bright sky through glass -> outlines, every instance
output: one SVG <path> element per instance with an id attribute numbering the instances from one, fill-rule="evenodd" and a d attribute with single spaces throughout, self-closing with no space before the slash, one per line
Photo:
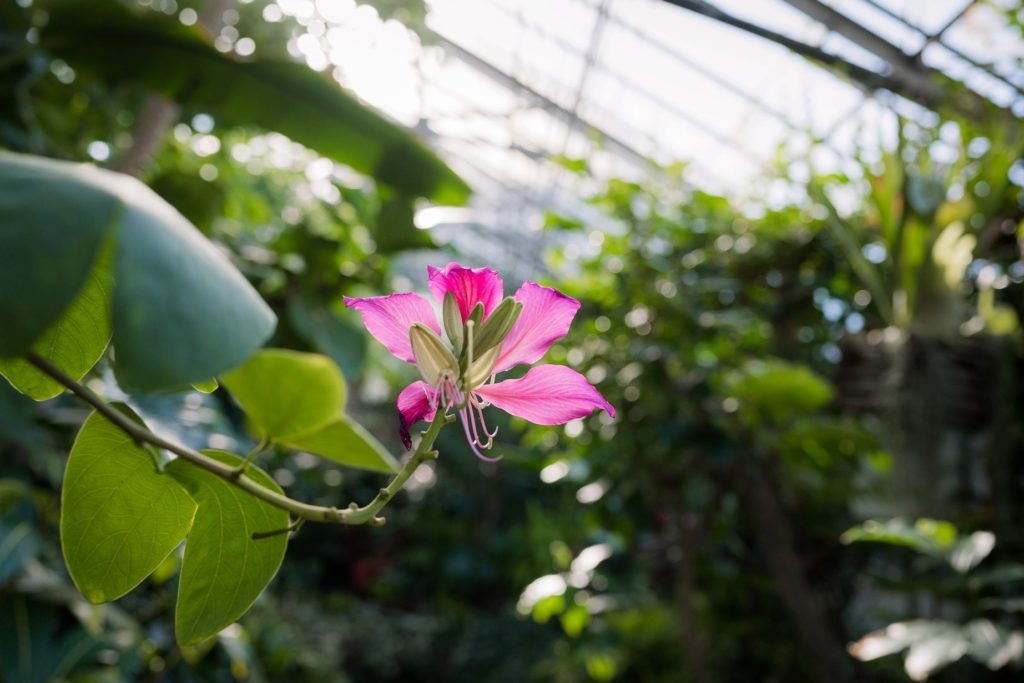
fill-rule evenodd
<path id="1" fill-rule="evenodd" d="M 345 0 L 277 0 L 282 14 L 295 16 L 308 32 L 292 40 L 290 50 L 318 70 L 331 70 L 341 83 L 399 122 L 415 128 L 476 188 L 475 221 L 491 227 L 539 227 L 546 208 L 576 209 L 589 183 L 548 160 L 553 154 L 586 159 L 598 178 L 646 173 L 649 163 L 688 162 L 687 180 L 716 191 L 744 194 L 771 173 L 779 146 L 798 156 L 811 148 L 811 137 L 826 141 L 812 157 L 822 171 L 842 165 L 858 139 L 892 136 L 891 106 L 908 115 L 927 115 L 918 107 L 894 97 L 866 98 L 862 90 L 779 46 L 659 0 L 430 0 L 427 24 L 435 39 L 426 47 L 398 22 L 381 22 L 373 9 Z M 964 81 L 997 103 L 1022 107 L 1020 91 L 970 64 L 927 37 L 955 22 L 942 38 L 957 50 L 978 61 L 995 64 L 1005 77 L 1022 87 L 1024 79 L 1009 66 L 1022 49 L 1019 37 L 1011 35 L 994 9 L 979 3 L 963 13 L 969 0 L 843 0 L 827 3 L 911 55 L 923 49 L 924 62 Z M 880 59 L 780 0 L 717 0 L 714 4 L 726 12 L 876 70 L 886 67 Z M 447 213 L 424 213 L 426 222 L 447 221 Z"/>

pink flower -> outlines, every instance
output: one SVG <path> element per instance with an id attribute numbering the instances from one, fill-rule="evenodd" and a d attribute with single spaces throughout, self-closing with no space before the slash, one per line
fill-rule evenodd
<path id="1" fill-rule="evenodd" d="M 493 460 L 480 452 L 491 447 L 495 433 L 488 430 L 482 410 L 490 404 L 537 424 L 556 425 L 590 414 L 594 409 L 604 409 L 614 417 L 614 408 L 577 372 L 565 366 L 541 365 L 531 368 L 522 378 L 495 382 L 495 375 L 520 364 L 531 364 L 539 360 L 556 340 L 566 335 L 580 303 L 550 287 L 526 281 L 512 298 L 504 298 L 501 276 L 489 268 L 470 269 L 451 262 L 442 269 L 427 267 L 430 290 L 443 307 L 443 323 L 450 345 L 441 340 L 442 329 L 429 302 L 415 292 L 364 298 L 344 298 L 346 306 L 360 311 L 368 331 L 394 355 L 417 366 L 424 379 L 407 386 L 398 397 L 402 437 L 407 448 L 412 446 L 408 428 L 418 420 L 432 420 L 438 408 L 458 410 L 471 448 L 480 459 Z"/>

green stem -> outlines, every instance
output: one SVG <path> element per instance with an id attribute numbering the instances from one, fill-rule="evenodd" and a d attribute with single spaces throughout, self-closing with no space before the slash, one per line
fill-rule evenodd
<path id="1" fill-rule="evenodd" d="M 235 476 L 238 477 L 245 473 L 247 468 L 255 459 L 259 455 L 267 450 L 272 444 L 269 438 L 263 437 L 255 447 L 248 453 L 240 464 L 234 468 Z"/>
<path id="2" fill-rule="evenodd" d="M 385 520 L 377 514 L 397 493 L 420 464 L 438 456 L 432 447 L 441 427 L 452 419 L 439 409 L 417 448 L 388 485 L 380 490 L 373 500 L 361 507 L 353 503 L 346 509 L 313 505 L 292 499 L 267 488 L 242 473 L 235 467 L 225 464 L 191 448 L 169 441 L 138 424 L 109 404 L 89 388 L 73 379 L 48 360 L 31 352 L 25 358 L 41 371 L 51 377 L 93 408 L 138 443 L 147 443 L 170 452 L 195 466 L 202 468 L 271 505 L 289 512 L 295 517 L 302 520 L 355 525 L 361 524 L 382 525 Z"/>
<path id="3" fill-rule="evenodd" d="M 421 464 L 438 456 L 438 451 L 433 450 L 433 444 L 442 426 L 454 420 L 454 415 L 448 415 L 440 406 L 427 430 L 423 432 L 421 441 L 411 456 L 387 486 L 381 489 L 370 503 L 360 508 L 354 502 L 344 512 L 352 520 L 346 523 L 357 524 L 367 523 L 376 526 L 382 525 L 385 520 L 376 514 L 398 493 L 412 474 Z"/>

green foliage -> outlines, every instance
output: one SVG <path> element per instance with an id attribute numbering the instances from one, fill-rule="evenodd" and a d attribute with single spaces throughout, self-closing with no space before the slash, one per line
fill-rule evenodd
<path id="1" fill-rule="evenodd" d="M 118 196 L 98 189 L 95 172 L 86 168 L 3 153 L 0 159 L 0 290 L 11 294 L 0 299 L 0 356 L 14 356 L 25 352 L 57 320 L 83 287 L 109 233 L 121 211 Z"/>
<path id="2" fill-rule="evenodd" d="M 206 112 L 235 125 L 254 125 L 281 133 L 321 153 L 375 177 L 411 196 L 426 196 L 440 203 L 462 204 L 470 192 L 464 182 L 427 149 L 406 132 L 370 110 L 321 75 L 300 64 L 263 58 L 240 61 L 218 52 L 200 31 L 151 10 L 134 11 L 115 0 L 99 0 L 87 4 L 65 0 L 52 3 L 49 23 L 41 37 L 42 45 L 67 61 L 73 68 L 98 74 L 111 83 L 128 83 L 157 91 L 182 104 Z"/>
<path id="3" fill-rule="evenodd" d="M 206 181 L 196 174 L 179 171 L 169 171 L 152 178 L 147 184 L 158 194 L 178 210 L 205 235 L 209 235 L 212 231 L 214 221 L 222 216 L 226 199 L 226 189 L 219 184 Z"/>
<path id="4" fill-rule="evenodd" d="M 126 594 L 153 572 L 182 541 L 192 525 L 197 505 L 174 480 L 158 472 L 152 456 L 147 450 L 135 444 L 130 437 L 98 413 L 93 413 L 83 425 L 68 458 L 61 500 L 61 540 L 68 571 L 81 593 L 93 603 L 107 602 Z"/>
<path id="5" fill-rule="evenodd" d="M 21 571 L 26 563 L 35 557 L 41 545 L 41 540 L 28 521 L 22 521 L 10 526 L 0 522 L 0 585 L 4 584 Z"/>
<path id="6" fill-rule="evenodd" d="M 397 471 L 398 465 L 395 459 L 379 441 L 363 427 L 346 417 L 343 416 L 317 430 L 285 439 L 282 444 L 288 447 L 311 452 L 343 465 L 388 473 Z"/>
<path id="7" fill-rule="evenodd" d="M 147 191 L 151 198 L 144 204 L 126 203 L 115 265 L 114 324 L 115 372 L 123 386 L 139 391 L 178 387 L 209 379 L 246 359 L 273 330 L 276 316 L 227 260 L 204 238 L 181 215 Z"/>
<path id="8" fill-rule="evenodd" d="M 840 539 L 845 543 L 871 542 L 902 546 L 930 556 L 946 559 L 955 570 L 961 573 L 967 572 L 987 557 L 994 547 L 994 536 L 988 531 L 978 531 L 964 537 L 959 536 L 956 527 L 949 522 L 923 518 L 912 522 L 899 518 L 880 521 L 872 520 L 847 530 Z"/>
<path id="9" fill-rule="evenodd" d="M 224 385 L 244 409 L 253 428 L 260 436 L 289 448 L 311 452 L 343 465 L 383 472 L 397 472 L 397 462 L 383 445 L 365 429 L 343 414 L 345 398 L 345 381 L 337 366 L 326 356 L 280 349 L 267 349 L 257 353 L 242 365 L 221 378 Z"/>
<path id="10" fill-rule="evenodd" d="M 846 676 L 887 683 L 906 679 L 895 656 L 865 663 L 846 657 L 845 644 L 888 623 L 921 667 L 969 653 L 933 676 L 936 681 L 1010 680 L 1009 665 L 992 677 L 983 668 L 1017 649 L 1022 624 L 1017 440 L 950 428 L 944 411 L 922 409 L 927 429 L 943 438 L 925 478 L 938 489 L 948 456 L 983 485 L 958 491 L 948 517 L 963 529 L 992 528 L 1001 541 L 993 550 L 984 531 L 949 533 L 943 522 L 908 542 L 929 550 L 909 553 L 891 524 L 878 522 L 897 544 L 839 543 L 840 533 L 876 510 L 882 483 L 891 483 L 905 453 L 892 426 L 920 402 L 895 400 L 885 415 L 862 415 L 848 404 L 848 343 L 921 325 L 917 302 L 936 301 L 938 311 L 956 311 L 941 343 L 978 342 L 956 372 L 969 374 L 989 333 L 1004 332 L 993 376 L 1013 378 L 1020 356 L 1020 191 L 1008 178 L 1020 155 L 1015 137 L 961 124 L 962 147 L 983 136 L 993 151 L 939 164 L 929 132 L 904 130 L 902 148 L 871 155 L 847 176 L 774 179 L 793 201 L 726 198 L 690 188 L 681 167 L 664 169 L 658 181 L 612 180 L 581 215 L 544 217 L 554 284 L 584 303 L 571 334 L 549 353 L 587 375 L 615 405 L 619 418 L 594 415 L 553 431 L 502 420 L 496 448 L 507 456 L 496 468 L 466 457 L 462 438 L 441 443 L 442 458 L 393 501 L 385 528 L 370 529 L 307 525 L 293 538 L 274 586 L 247 613 L 231 591 L 263 588 L 248 580 L 219 583 L 206 627 L 181 596 L 196 639 L 227 622 L 233 627 L 180 649 L 173 640 L 174 597 L 216 571 L 179 575 L 180 555 L 173 551 L 131 595 L 116 604 L 88 606 L 65 578 L 56 539 L 57 491 L 76 403 L 69 396 L 40 407 L 0 385 L 0 678 L 5 680 L 392 681 L 530 681 L 823 680 L 782 587 L 804 577 L 801 592 L 835 634 Z M 316 152 L 405 184 L 405 173 L 373 157 L 380 139 L 331 138 L 334 123 L 352 129 L 348 105 L 334 98 L 335 84 L 297 64 L 271 69 L 294 31 L 316 30 L 307 20 L 262 21 L 268 0 L 237 3 L 233 28 L 259 45 L 254 63 L 211 51 L 198 30 L 180 25 L 181 9 L 202 9 L 200 0 L 129 2 L 125 12 L 102 3 L 25 3 L 0 9 L 16 48 L 0 70 L 0 142 L 68 159 L 84 159 L 91 141 L 109 144 L 114 162 L 130 146 L 146 91 L 171 93 L 185 113 L 141 177 L 230 257 L 281 320 L 270 345 L 328 354 L 352 386 L 349 400 L 365 429 L 338 408 L 314 432 L 283 438 L 271 454 L 274 475 L 296 498 L 327 506 L 371 499 L 381 487 L 379 473 L 335 468 L 334 463 L 380 471 L 393 469 L 394 393 L 412 377 L 403 363 L 367 363 L 366 337 L 342 311 L 341 295 L 385 291 L 396 277 L 442 256 L 407 251 L 430 248 L 429 232 L 415 230 L 412 199 L 445 172 L 396 189 L 338 171 Z M 194 446 L 247 442 L 245 417 L 209 377 L 232 373 L 228 365 L 165 388 L 200 387 L 215 393 L 132 397 L 163 436 Z M 56 257 L 101 210 L 63 202 L 47 187 L 36 190 L 38 229 Z M 749 502 L 751 472 L 779 505 L 797 569 L 781 576 L 772 567 L 784 542 L 764 540 L 763 520 Z M 20 350 L 52 328 L 78 294 L 110 229 L 88 249 L 68 247 L 81 276 L 59 303 L 17 309 L 38 317 Z M 0 248 L 0 284 L 27 301 L 42 301 L 44 290 L 23 284 L 47 272 Z M 526 610 L 515 609 L 526 586 L 551 575 L 565 583 Z M 1016 392 L 991 409 L 1009 437 L 1021 430 Z M 248 544 L 243 515 L 226 561 L 285 540 L 285 534 Z M 385 0 L 377 8 L 422 19 L 422 2 Z M 0 301 L 0 346 L 8 337 L 18 302 Z M 87 386 L 118 396 L 103 360 Z M 278 385 L 271 382 L 256 402 L 288 412 Z M 1000 390 L 987 385 L 968 397 L 987 412 Z M 581 558 L 605 544 L 615 552 L 589 572 Z M 219 547 L 192 529 L 185 556 Z M 585 161 L 553 159 L 564 167 L 595 182 Z M 546 277 L 521 253 L 516 277 Z M 162 333 L 141 338 L 160 363 Z M 170 469 L 204 478 L 208 473 L 176 460 Z M 289 132 L 306 150 L 260 130 Z M 197 144 L 212 135 L 221 147 L 210 155 Z M 266 102 L 287 81 L 298 93 Z M 209 297 L 187 288 L 183 299 L 191 306 Z M 949 126 L 942 127 L 942 145 L 959 145 Z M 209 131 L 192 115 L 209 113 L 215 126 Z M 121 377 L 119 339 L 111 363 Z"/>
<path id="11" fill-rule="evenodd" d="M 5 202 L 10 218 L 2 222 L 10 246 L 2 251 L 4 277 L 13 272 L 24 275 L 18 288 L 30 283 L 28 296 L 7 298 L 16 305 L 32 304 L 30 311 L 0 310 L 0 325 L 13 331 L 3 338 L 23 345 L 9 348 L 8 353 L 22 353 L 50 326 L 53 304 L 62 302 L 70 286 L 79 291 L 86 281 L 75 274 L 89 271 L 95 259 L 96 249 L 80 241 L 95 233 L 95 239 L 114 238 L 113 344 L 116 350 L 115 372 L 124 386 L 140 391 L 181 387 L 211 377 L 243 361 L 272 331 L 276 317 L 231 264 L 174 209 L 134 178 L 98 169 L 8 153 L 0 157 L 0 181 L 11 193 Z M 56 251 L 57 258 L 43 263 L 36 259 Z M 35 336 L 21 338 L 23 326 Z M 66 244 L 75 250 L 61 258 Z"/>
<path id="12" fill-rule="evenodd" d="M 325 302 L 321 302 L 299 295 L 291 295 L 287 302 L 287 320 L 297 333 L 309 342 L 315 350 L 328 356 L 336 363 L 347 378 L 358 378 L 363 368 L 366 357 L 367 345 L 367 335 L 348 319 L 343 318 L 333 311 Z"/>
<path id="13" fill-rule="evenodd" d="M 32 346 L 32 351 L 51 361 L 68 376 L 78 381 L 90 371 L 104 353 L 111 338 L 111 312 L 113 281 L 112 239 L 108 239 L 82 288 L 60 318 L 50 326 Z M 16 389 L 38 401 L 50 399 L 63 392 L 64 387 L 23 359 L 15 357 L 8 359 L 0 359 L 0 372 Z"/>
<path id="14" fill-rule="evenodd" d="M 345 397 L 345 385 L 343 377 L 335 364 L 325 356 L 279 349 L 267 349 L 256 353 L 239 367 L 221 377 L 221 381 L 245 410 L 253 427 L 258 434 L 273 441 L 282 441 L 317 431 L 338 417 L 343 412 Z"/>
<path id="15" fill-rule="evenodd" d="M 48 683 L 66 678 L 82 660 L 94 655 L 101 644 L 83 628 L 76 626 L 69 629 L 61 628 L 58 615 L 45 605 L 17 594 L 0 602 L 0 676 L 6 681 L 22 683 Z"/>
<path id="16" fill-rule="evenodd" d="M 798 416 L 818 411 L 826 407 L 833 397 L 833 390 L 829 384 L 807 367 L 793 365 L 775 360 L 764 360 L 745 364 L 742 369 L 728 374 L 724 381 L 723 392 L 737 401 L 737 410 L 741 418 L 753 426 L 784 423 Z"/>
<path id="17" fill-rule="evenodd" d="M 1024 630 L 1011 629 L 988 618 L 979 618 L 963 624 L 937 619 L 921 619 L 894 623 L 865 635 L 850 646 L 850 653 L 865 662 L 906 650 L 904 669 L 912 680 L 923 680 L 967 655 L 993 671 L 1024 660 Z M 910 523 L 900 518 L 883 521 L 871 521 L 847 531 L 841 539 L 846 543 L 864 541 L 903 546 L 927 556 L 944 559 L 959 576 L 969 572 L 986 559 L 995 546 L 995 536 L 989 531 L 978 531 L 963 537 L 952 523 L 921 518 Z M 1006 565 L 965 579 L 961 578 L 949 588 L 940 583 L 947 597 L 964 596 L 976 601 L 979 594 L 993 587 L 1000 592 L 1000 597 L 988 597 L 978 600 L 978 606 L 990 611 L 1015 612 L 1021 598 L 1007 595 L 1009 586 L 1023 576 L 1021 565 Z"/>
<path id="18" fill-rule="evenodd" d="M 374 237 L 379 253 L 390 254 L 409 249 L 428 249 L 436 247 L 428 232 L 418 229 L 414 222 L 414 204 L 408 197 L 397 196 L 387 199 L 381 206 L 376 223 Z"/>
<path id="19" fill-rule="evenodd" d="M 175 633 L 181 645 L 195 644 L 214 635 L 244 614 L 273 578 L 282 562 L 287 544 L 287 534 L 283 533 L 268 538 L 252 539 L 253 534 L 281 530 L 288 525 L 288 514 L 239 490 L 215 475 L 178 460 L 168 464 L 167 473 L 186 488 L 198 506 L 185 548 L 175 615 Z M 254 466 L 249 466 L 245 473 L 261 485 L 280 494 L 282 490 L 269 476 Z M 209 450 L 204 453 L 225 464 L 239 466 L 243 461 L 238 456 L 220 451 Z"/>
<path id="20" fill-rule="evenodd" d="M 1024 631 L 1008 629 L 987 619 L 978 619 L 962 625 L 942 620 L 922 620 L 895 623 L 865 636 L 851 646 L 851 653 L 860 659 L 867 661 L 906 650 L 905 669 L 907 676 L 914 681 L 926 680 L 941 669 L 967 656 L 991 670 L 997 670 L 1024 657 Z"/>

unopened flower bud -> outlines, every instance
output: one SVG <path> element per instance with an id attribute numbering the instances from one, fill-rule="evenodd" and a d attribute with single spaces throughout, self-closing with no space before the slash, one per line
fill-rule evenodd
<path id="1" fill-rule="evenodd" d="M 410 329 L 410 340 L 413 354 L 417 367 L 426 382 L 433 387 L 437 386 L 439 380 L 444 374 L 454 378 L 458 376 L 459 368 L 457 359 L 436 333 L 421 323 L 415 323 Z"/>
<path id="2" fill-rule="evenodd" d="M 444 328 L 457 356 L 459 353 L 460 355 L 464 341 L 464 329 L 460 311 L 456 298 L 451 292 L 447 292 L 443 300 L 442 313 Z"/>
<path id="3" fill-rule="evenodd" d="M 522 309 L 522 305 L 510 297 L 506 297 L 493 311 L 480 327 L 474 338 L 474 354 L 478 356 L 493 348 L 500 346 L 511 330 L 517 320 Z"/>
<path id="4" fill-rule="evenodd" d="M 484 307 L 482 303 L 478 303 L 473 307 L 466 321 L 473 321 L 478 329 L 484 316 Z"/>
<path id="5" fill-rule="evenodd" d="M 493 373 L 495 367 L 500 354 L 500 346 L 494 346 L 489 350 L 474 359 L 472 364 L 463 375 L 463 391 L 471 391 L 484 384 Z"/>

